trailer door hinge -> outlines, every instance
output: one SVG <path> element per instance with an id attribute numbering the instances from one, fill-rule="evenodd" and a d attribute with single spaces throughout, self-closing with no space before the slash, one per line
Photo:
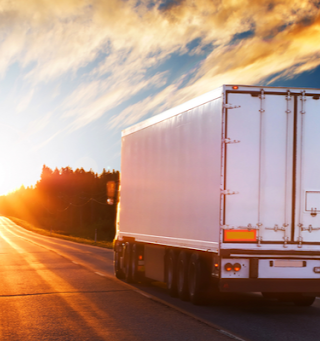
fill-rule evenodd
<path id="1" fill-rule="evenodd" d="M 232 140 L 229 138 L 227 138 L 222 141 L 226 144 L 231 144 L 240 143 L 240 140 Z"/>
<path id="2" fill-rule="evenodd" d="M 221 190 L 221 194 L 224 195 L 228 195 L 239 194 L 239 192 L 235 191 L 225 190 Z"/>
<path id="3" fill-rule="evenodd" d="M 300 113 L 303 114 L 305 114 L 306 113 L 304 107 L 304 103 L 306 100 L 305 91 L 302 91 L 300 101 L 301 99 L 301 109 Z"/>
<path id="4" fill-rule="evenodd" d="M 290 91 L 288 89 L 286 98 L 287 102 L 287 110 L 285 111 L 288 115 L 289 113 L 290 115 L 291 111 L 289 108 L 289 102 L 291 99 Z"/>
<path id="5" fill-rule="evenodd" d="M 232 109 L 239 108 L 242 106 L 238 105 L 232 105 L 231 103 L 229 104 L 226 103 L 222 106 L 226 109 Z"/>

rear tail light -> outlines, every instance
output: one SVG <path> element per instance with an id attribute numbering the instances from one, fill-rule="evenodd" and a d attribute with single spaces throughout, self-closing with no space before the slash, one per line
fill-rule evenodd
<path id="1" fill-rule="evenodd" d="M 233 267 L 231 263 L 226 263 L 225 266 L 225 270 L 229 272 L 230 271 L 234 268 Z"/>
<path id="2" fill-rule="evenodd" d="M 239 271 L 241 270 L 241 265 L 239 263 L 235 263 L 233 266 L 234 271 L 238 272 Z"/>
<path id="3" fill-rule="evenodd" d="M 241 269 L 241 264 L 239 263 L 232 264 L 230 263 L 226 263 L 224 267 L 224 269 L 228 272 L 232 271 L 239 272 Z"/>

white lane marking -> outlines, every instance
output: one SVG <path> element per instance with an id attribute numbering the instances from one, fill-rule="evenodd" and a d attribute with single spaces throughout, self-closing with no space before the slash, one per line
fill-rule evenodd
<path id="1" fill-rule="evenodd" d="M 106 277 L 106 275 L 99 272 L 94 272 L 97 274 L 101 276 Z"/>
<path id="2" fill-rule="evenodd" d="M 240 341 L 245 341 L 245 340 L 234 335 L 233 334 L 223 330 L 218 330 L 220 333 L 225 335 L 233 339 Z"/>

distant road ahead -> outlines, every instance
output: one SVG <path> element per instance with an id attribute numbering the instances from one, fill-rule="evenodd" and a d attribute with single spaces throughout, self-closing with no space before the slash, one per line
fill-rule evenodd
<path id="1" fill-rule="evenodd" d="M 150 340 L 213 340 L 222 341 L 232 339 L 213 328 L 193 318 L 165 305 L 148 298 L 146 293 L 140 293 L 136 287 L 130 286 L 114 278 L 112 274 L 112 251 L 104 249 L 43 236 L 25 230 L 4 217 L 0 217 L 0 341 L 31 340 Z"/>

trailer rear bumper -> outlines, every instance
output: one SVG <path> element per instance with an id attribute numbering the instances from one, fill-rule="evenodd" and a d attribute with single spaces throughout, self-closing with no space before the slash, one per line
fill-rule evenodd
<path id="1" fill-rule="evenodd" d="M 306 293 L 312 293 L 316 296 L 320 296 L 320 279 L 220 279 L 219 284 L 219 288 L 221 292 L 276 292 L 278 293 L 283 292 Z"/>

